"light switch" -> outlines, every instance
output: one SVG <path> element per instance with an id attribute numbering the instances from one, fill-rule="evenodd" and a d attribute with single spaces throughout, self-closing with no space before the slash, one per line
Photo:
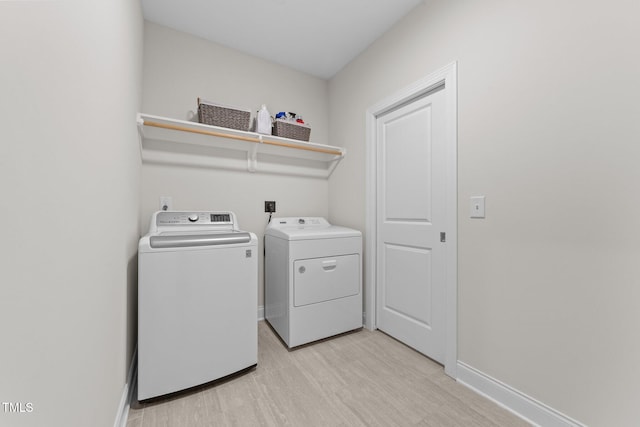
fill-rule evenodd
<path id="1" fill-rule="evenodd" d="M 472 196 L 470 200 L 471 200 L 470 211 L 470 218 L 485 218 L 485 196 Z"/>

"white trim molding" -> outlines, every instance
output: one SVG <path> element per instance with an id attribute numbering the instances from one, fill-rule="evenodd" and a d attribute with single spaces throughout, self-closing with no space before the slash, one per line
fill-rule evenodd
<path id="1" fill-rule="evenodd" d="M 446 156 L 447 170 L 446 207 L 447 211 L 445 229 L 447 237 L 446 255 L 447 259 L 446 276 L 446 305 L 445 309 L 446 325 L 446 337 L 444 367 L 447 375 L 456 378 L 457 362 L 457 63 L 454 62 L 411 84 L 369 108 L 366 113 L 366 229 L 367 241 L 366 245 L 365 296 L 364 302 L 365 316 L 365 327 L 370 330 L 376 329 L 376 203 L 376 152 L 375 148 L 376 122 L 377 117 L 411 100 L 421 96 L 444 85 L 446 105 L 446 126 L 447 149 Z"/>
<path id="2" fill-rule="evenodd" d="M 128 374 L 127 381 L 124 387 L 121 399 L 116 416 L 114 427 L 126 427 L 128 419 L 128 415 L 135 387 L 134 384 L 137 372 L 137 347 L 136 345 L 131 361 Z"/>
<path id="3" fill-rule="evenodd" d="M 489 399 L 535 426 L 550 427 L 586 427 L 585 425 L 571 418 L 502 382 L 493 378 L 478 370 L 462 362 L 458 362 L 458 367 L 457 372 L 458 376 L 457 381 L 481 395 Z"/>
<path id="4" fill-rule="evenodd" d="M 258 306 L 257 315 L 257 317 L 258 321 L 262 321 L 265 320 L 265 315 L 264 306 Z"/>

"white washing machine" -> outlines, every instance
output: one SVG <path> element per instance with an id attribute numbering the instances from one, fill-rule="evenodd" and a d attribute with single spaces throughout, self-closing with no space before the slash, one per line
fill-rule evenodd
<path id="1" fill-rule="evenodd" d="M 324 218 L 317 217 L 273 218 L 265 230 L 265 318 L 290 348 L 362 327 L 362 236 L 358 230 L 332 225 Z"/>
<path id="2" fill-rule="evenodd" d="M 257 239 L 255 234 L 239 230 L 235 215 L 231 212 L 189 212 L 159 211 L 152 216 L 149 233 L 139 241 L 138 326 L 138 400 L 144 400 L 182 390 L 218 379 L 257 364 Z"/>

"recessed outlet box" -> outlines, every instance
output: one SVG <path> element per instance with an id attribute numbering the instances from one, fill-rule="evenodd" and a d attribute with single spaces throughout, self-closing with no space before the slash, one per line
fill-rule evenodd
<path id="1" fill-rule="evenodd" d="M 160 196 L 160 210 L 166 211 L 168 210 L 172 210 L 172 197 L 170 196 Z"/>
<path id="2" fill-rule="evenodd" d="M 269 213 L 273 213 L 276 212 L 276 202 L 274 201 L 265 201 L 265 212 Z"/>

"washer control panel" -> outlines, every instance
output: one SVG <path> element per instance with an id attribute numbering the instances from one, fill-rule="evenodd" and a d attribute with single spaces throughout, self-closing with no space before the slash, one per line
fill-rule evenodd
<path id="1" fill-rule="evenodd" d="M 223 230 L 237 230 L 238 226 L 235 215 L 231 212 L 218 211 L 214 212 L 172 211 L 159 211 L 154 214 L 149 232 L 189 230 L 195 231 L 206 230 L 216 231 Z"/>
<path id="2" fill-rule="evenodd" d="M 162 211 L 157 213 L 156 218 L 156 226 L 161 227 L 161 226 L 184 225 L 194 224 L 203 225 L 232 225 L 234 222 L 232 213 L 228 212 L 189 212 L 167 211 Z"/>

